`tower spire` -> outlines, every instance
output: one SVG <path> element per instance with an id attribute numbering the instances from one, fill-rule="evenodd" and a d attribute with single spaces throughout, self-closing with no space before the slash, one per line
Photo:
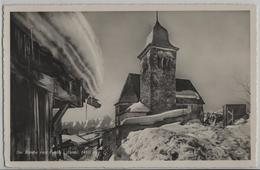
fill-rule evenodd
<path id="1" fill-rule="evenodd" d="M 158 22 L 158 11 L 156 11 L 156 22 Z"/>

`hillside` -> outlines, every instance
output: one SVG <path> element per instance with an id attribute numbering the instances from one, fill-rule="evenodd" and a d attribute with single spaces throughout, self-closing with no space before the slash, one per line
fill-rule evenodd
<path id="1" fill-rule="evenodd" d="M 197 121 L 194 120 L 183 125 L 178 122 L 178 123 L 167 124 L 157 128 L 149 128 L 134 132 L 130 132 L 127 138 L 122 143 L 122 144 L 110 159 L 111 160 L 246 160 L 250 159 L 250 122 L 238 120 L 235 125 L 227 126 L 225 129 L 217 126 L 203 126 Z"/>

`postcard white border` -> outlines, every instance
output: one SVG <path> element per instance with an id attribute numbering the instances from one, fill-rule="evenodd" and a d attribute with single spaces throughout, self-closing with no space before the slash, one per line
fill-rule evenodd
<path id="1" fill-rule="evenodd" d="M 256 95 L 257 79 L 257 75 L 256 38 L 257 40 L 256 31 L 256 5 L 250 5 L 241 4 L 233 5 L 221 5 L 217 4 L 201 5 L 197 5 L 185 4 L 181 5 L 171 4 L 155 4 L 149 5 L 145 4 L 125 5 L 116 5 L 109 4 L 105 5 L 5 5 L 3 9 L 4 14 L 3 21 L 4 26 L 3 29 L 3 55 L 4 53 L 3 62 L 3 81 L 4 95 L 3 99 L 4 121 L 4 152 L 5 166 L 9 167 L 26 168 L 136 168 L 194 168 L 201 168 L 205 167 L 218 168 L 241 168 L 245 167 L 250 168 L 256 167 L 256 152 L 258 148 L 256 148 L 257 122 L 257 108 L 256 104 L 258 100 Z M 10 85 L 10 12 L 19 12 L 58 11 L 156 11 L 161 11 L 243 11 L 250 11 L 250 42 L 251 54 L 250 58 L 251 84 L 251 112 L 254 113 L 250 115 L 251 129 L 251 160 L 232 161 L 228 160 L 221 161 L 217 160 L 211 161 L 61 161 L 50 161 L 46 162 L 38 161 L 10 161 Z"/>

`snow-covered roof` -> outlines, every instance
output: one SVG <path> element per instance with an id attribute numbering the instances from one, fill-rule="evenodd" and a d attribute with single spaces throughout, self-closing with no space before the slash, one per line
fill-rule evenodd
<path id="1" fill-rule="evenodd" d="M 150 109 L 141 102 L 140 101 L 138 102 L 133 104 L 129 106 L 126 110 L 126 112 L 145 112 L 146 113 L 150 111 Z"/>
<path id="2" fill-rule="evenodd" d="M 83 14 L 79 12 L 59 12 L 55 13 L 41 12 L 40 13 L 34 12 L 19 12 L 17 13 L 13 13 L 12 17 L 31 33 L 33 34 L 33 39 L 43 47 L 49 50 L 53 59 L 60 61 L 64 65 L 64 69 L 78 79 L 82 79 L 84 88 L 87 92 L 93 95 L 97 94 L 99 88 L 102 81 L 102 54 L 93 30 Z"/>
<path id="3" fill-rule="evenodd" d="M 176 93 L 176 97 L 179 98 L 187 98 L 196 99 L 200 99 L 200 97 L 195 91 L 191 90 L 184 90 L 182 91 L 177 91 Z"/>

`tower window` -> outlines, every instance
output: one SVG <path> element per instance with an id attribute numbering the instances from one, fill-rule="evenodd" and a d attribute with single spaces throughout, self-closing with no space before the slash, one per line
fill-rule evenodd
<path id="1" fill-rule="evenodd" d="M 167 56 L 163 61 L 164 70 L 165 69 L 167 69 L 168 68 L 167 63 L 169 59 L 168 58 Z"/>

